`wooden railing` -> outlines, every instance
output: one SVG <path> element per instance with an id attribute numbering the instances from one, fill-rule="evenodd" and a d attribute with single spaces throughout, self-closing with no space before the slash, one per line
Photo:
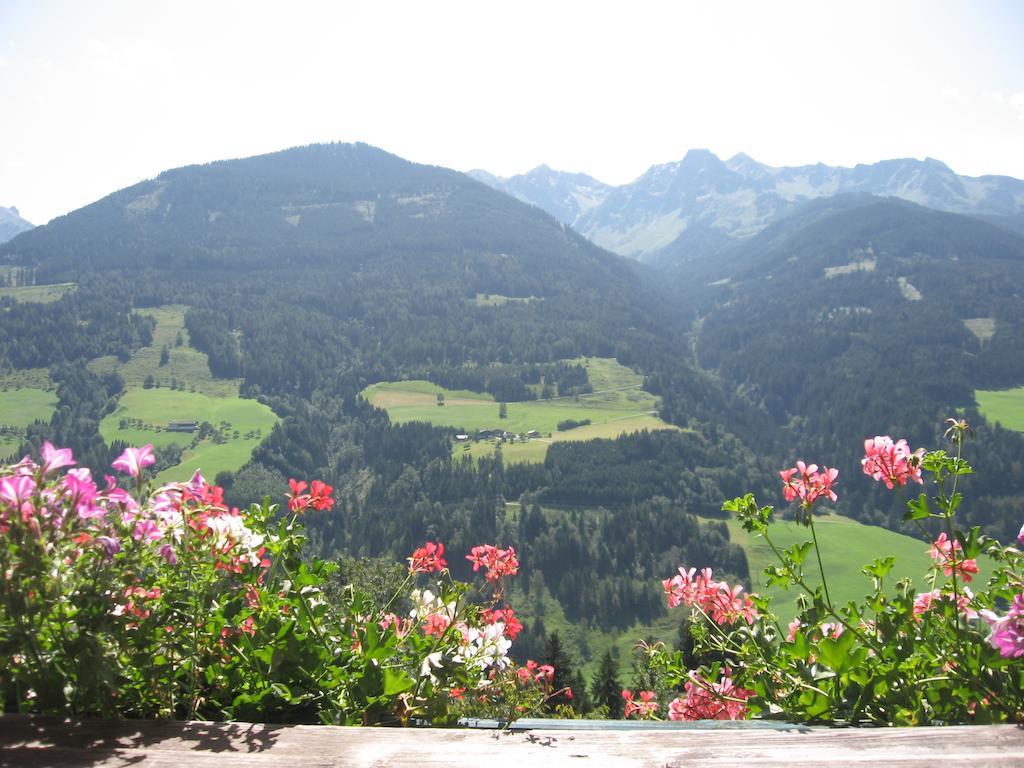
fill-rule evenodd
<path id="1" fill-rule="evenodd" d="M 395 729 L 232 723 L 125 721 L 69 721 L 21 716 L 0 716 L 0 766 L 166 766 L 170 768 L 240 768 L 330 766 L 433 766 L 485 768 L 510 765 L 532 768 L 591 765 L 675 767 L 692 766 L 882 766 L 1024 766 L 1024 729 L 1007 725 L 916 728 L 828 728 L 778 725 L 699 723 L 682 726 L 578 721 L 555 724 L 535 722 L 533 728 L 512 730 L 407 728 Z"/>

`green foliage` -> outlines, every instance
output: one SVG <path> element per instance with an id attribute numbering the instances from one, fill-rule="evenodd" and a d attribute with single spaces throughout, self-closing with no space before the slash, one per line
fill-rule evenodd
<path id="1" fill-rule="evenodd" d="M 962 530 L 953 525 L 962 498 L 956 484 L 973 470 L 960 456 L 967 422 L 948 421 L 958 451 L 954 457 L 941 450 L 922 455 L 906 453 L 891 464 L 905 475 L 892 475 L 886 482 L 903 485 L 922 469 L 931 476 L 931 492 L 907 503 L 909 519 L 937 523 L 941 530 L 932 548 L 927 578 L 932 590 L 915 595 L 909 579 L 893 582 L 894 556 L 877 557 L 862 569 L 871 589 L 861 600 L 834 601 L 824 572 L 819 584 L 808 579 L 812 551 L 820 569 L 822 560 L 809 503 L 804 503 L 813 540 L 782 549 L 775 542 L 771 508 L 759 506 L 751 494 L 725 503 L 747 531 L 763 536 L 775 554 L 778 563 L 765 571 L 772 583 L 803 590 L 807 595 L 795 620 L 784 631 L 765 597 L 754 599 L 759 615 L 748 622 L 724 617 L 715 601 L 721 599 L 720 586 L 679 576 L 670 586 L 693 609 L 697 621 L 691 630 L 698 649 L 718 652 L 737 684 L 733 694 L 751 713 L 804 722 L 898 725 L 1017 721 L 1024 713 L 1024 668 L 1015 656 L 1020 645 L 1011 626 L 1024 620 L 1023 553 L 979 534 L 978 527 Z M 676 684 L 719 678 L 718 664 L 704 665 L 696 675 L 689 672 L 684 653 L 655 648 L 651 662 Z M 984 552 L 998 564 L 986 586 L 972 593 L 966 585 L 978 571 L 976 558 Z M 998 623 L 994 611 L 1012 603 L 1008 629 Z"/>
<path id="2" fill-rule="evenodd" d="M 550 673 L 512 668 L 507 658 L 512 614 L 491 615 L 501 590 L 492 580 L 479 589 L 453 580 L 442 562 L 410 567 L 403 575 L 364 564 L 361 579 L 379 596 L 385 586 L 397 586 L 384 602 L 351 584 L 329 588 L 338 566 L 300 557 L 305 537 L 297 514 L 279 514 L 276 505 L 253 506 L 241 513 L 223 506 L 220 489 L 198 482 L 163 486 L 144 498 L 141 476 L 134 485 L 139 501 L 121 489 L 98 490 L 86 473 L 58 475 L 59 468 L 74 463 L 69 452 L 44 446 L 42 466 L 27 462 L 0 470 L 0 652 L 8 662 L 0 672 L 0 698 L 5 710 L 73 717 L 127 717 L 367 724 L 407 723 L 414 715 L 442 725 L 485 704 L 517 717 L 541 707 L 549 692 Z M 328 508 L 333 503 L 314 482 L 312 497 L 293 489 L 289 509 Z M 429 589 L 410 589 L 428 573 Z M 403 617 L 393 613 L 405 602 L 412 608 Z M 474 691 L 472 702 L 460 700 L 466 690 Z M 469 599 L 472 592 L 483 598 L 483 606 Z"/>

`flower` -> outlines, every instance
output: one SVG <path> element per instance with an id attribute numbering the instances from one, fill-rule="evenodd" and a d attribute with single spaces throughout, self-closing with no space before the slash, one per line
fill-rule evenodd
<path id="1" fill-rule="evenodd" d="M 73 451 L 69 448 L 57 449 L 48 441 L 44 441 L 41 452 L 41 456 L 43 461 L 42 468 L 42 472 L 44 475 L 63 467 L 72 466 L 76 463 L 73 457 Z"/>
<path id="2" fill-rule="evenodd" d="M 451 620 L 443 615 L 437 614 L 430 614 L 426 619 L 424 623 L 423 631 L 425 635 L 432 636 L 441 637 L 451 624 Z"/>
<path id="3" fill-rule="evenodd" d="M 1018 535 L 1017 539 L 1020 544 L 1024 545 L 1024 527 L 1023 525 Z"/>
<path id="4" fill-rule="evenodd" d="M 958 575 L 965 582 L 970 582 L 975 574 L 979 573 L 976 559 L 965 559 L 958 553 L 962 553 L 962 547 L 959 541 L 948 539 L 946 533 L 942 532 L 929 550 L 929 554 L 943 570 L 946 576 Z"/>
<path id="5" fill-rule="evenodd" d="M 743 588 L 739 584 L 732 588 L 725 582 L 714 581 L 712 569 L 706 568 L 699 573 L 692 568 L 687 571 L 680 567 L 678 575 L 662 582 L 670 608 L 683 604 L 700 609 L 719 625 L 733 624 L 741 619 L 751 624 L 759 615 L 750 596 L 742 594 Z"/>
<path id="6" fill-rule="evenodd" d="M 914 621 L 921 622 L 925 613 L 932 609 L 935 603 L 943 601 L 952 602 L 954 598 L 953 594 L 944 594 L 939 590 L 933 590 L 929 592 L 920 593 L 915 596 L 913 607 Z M 968 587 L 963 587 L 963 593 L 957 596 L 956 602 L 959 612 L 968 619 L 978 618 L 978 613 L 970 605 L 973 595 Z"/>
<path id="7" fill-rule="evenodd" d="M 290 511 L 297 514 L 311 507 L 319 512 L 331 509 L 335 500 L 330 495 L 333 491 L 333 487 L 315 479 L 309 493 L 305 492 L 309 486 L 305 481 L 300 481 L 290 478 L 289 483 L 291 492 L 287 497 Z"/>
<path id="8" fill-rule="evenodd" d="M 138 477 L 142 469 L 155 463 L 155 458 L 152 444 L 148 444 L 140 448 L 127 447 L 124 451 L 111 465 L 114 469 L 128 474 L 134 477 Z"/>
<path id="9" fill-rule="evenodd" d="M 288 497 L 288 504 L 290 511 L 297 514 L 308 508 L 311 503 L 311 495 L 303 493 L 307 487 L 306 481 L 298 481 L 292 478 L 288 481 L 292 493 Z"/>
<path id="10" fill-rule="evenodd" d="M 426 542 L 424 546 L 415 550 L 409 560 L 409 573 L 430 573 L 442 571 L 447 565 L 443 557 L 444 551 L 443 543 Z"/>
<path id="11" fill-rule="evenodd" d="M 655 699 L 657 694 L 653 691 L 639 691 L 640 700 L 636 700 L 633 693 L 629 689 L 625 689 L 620 693 L 625 701 L 625 706 L 624 715 L 627 719 L 634 714 L 642 718 L 653 716 L 658 708 L 658 703 Z"/>
<path id="12" fill-rule="evenodd" d="M 999 651 L 1001 656 L 1005 658 L 1019 658 L 1024 656 L 1024 592 L 1015 596 L 1007 616 L 1000 617 L 990 610 L 982 610 L 980 614 L 983 620 L 988 623 L 991 630 L 988 640 L 991 646 Z"/>
<path id="13" fill-rule="evenodd" d="M 505 627 L 505 634 L 508 639 L 514 641 L 523 628 L 522 624 L 515 615 L 513 609 L 506 604 L 502 609 L 496 609 L 484 610 L 481 615 L 482 619 L 488 624 L 503 623 Z"/>
<path id="14" fill-rule="evenodd" d="M 330 496 L 334 489 L 329 485 L 318 480 L 314 480 L 311 487 L 310 502 L 312 507 L 318 511 L 323 511 L 331 509 L 335 500 Z"/>
<path id="15" fill-rule="evenodd" d="M 492 545 L 480 545 L 472 548 L 471 553 L 465 557 L 473 564 L 473 571 L 476 572 L 482 567 L 486 569 L 485 579 L 491 582 L 498 582 L 503 576 L 517 574 L 519 565 L 514 548 L 510 547 L 504 550 Z"/>
<path id="16" fill-rule="evenodd" d="M 737 720 L 745 717 L 747 713 L 745 701 L 753 695 L 753 691 L 737 687 L 730 677 L 731 672 L 727 667 L 720 682 L 712 683 L 702 678 L 695 672 L 690 673 L 690 680 L 683 685 L 687 697 L 674 699 L 669 706 L 669 719 L 677 721 L 689 721 L 706 719 L 723 720 Z"/>
<path id="17" fill-rule="evenodd" d="M 896 486 L 905 486 L 910 480 L 922 485 L 921 468 L 921 461 L 924 455 L 924 450 L 911 451 L 905 438 L 895 442 L 888 436 L 877 436 L 865 440 L 865 455 L 861 461 L 864 473 L 885 484 L 888 489 L 892 489 Z"/>
<path id="18" fill-rule="evenodd" d="M 838 499 L 833 487 L 838 475 L 838 469 L 822 467 L 820 473 L 816 464 L 806 465 L 802 460 L 796 462 L 796 466 L 779 472 L 783 485 L 783 496 L 788 503 L 798 499 L 804 508 L 810 508 L 820 497 L 827 497 L 833 502 Z"/>

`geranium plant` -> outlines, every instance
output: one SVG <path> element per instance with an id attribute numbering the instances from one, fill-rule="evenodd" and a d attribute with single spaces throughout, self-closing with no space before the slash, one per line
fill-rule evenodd
<path id="1" fill-rule="evenodd" d="M 0 679 L 0 692 L 5 710 L 59 715 L 315 721 L 352 724 L 405 723 L 416 717 L 447 723 L 481 702 L 510 702 L 514 714 L 544 699 L 546 671 L 519 672 L 507 657 L 509 647 L 520 627 L 511 608 L 501 602 L 505 582 L 519 569 L 515 551 L 488 545 L 477 546 L 467 557 L 485 576 L 479 588 L 453 580 L 447 569 L 443 544 L 429 542 L 411 555 L 406 580 L 385 606 L 350 587 L 329 600 L 326 586 L 335 566 L 320 560 L 304 560 L 302 515 L 331 509 L 333 488 L 322 482 L 292 481 L 283 507 L 268 502 L 243 511 L 226 506 L 221 489 L 207 483 L 198 472 L 186 483 L 172 483 L 153 489 L 143 479 L 154 459 L 151 446 L 127 449 L 113 464 L 127 488 L 110 475 L 99 485 L 88 469 L 76 467 L 71 451 L 44 444 L 39 463 L 28 458 L 0 470 Z M 530 692 L 503 688 L 508 679 L 526 681 Z M 412 604 L 406 615 L 396 615 L 391 606 Z"/>
<path id="2" fill-rule="evenodd" d="M 1021 721 L 1024 716 L 1024 557 L 1019 546 L 1005 546 L 974 529 L 962 530 L 956 526 L 956 514 L 963 500 L 958 481 L 973 471 L 962 456 L 967 423 L 951 419 L 947 424 L 956 452 L 911 450 L 906 441 L 880 436 L 866 440 L 863 472 L 890 489 L 927 483 L 929 490 L 908 501 L 905 519 L 914 522 L 931 543 L 932 566 L 925 576 L 926 590 L 916 591 L 909 580 L 887 583 L 895 558 L 882 556 L 862 569 L 869 589 L 863 600 L 840 605 L 833 601 L 814 525 L 816 508 L 836 498 L 837 470 L 800 462 L 780 473 L 784 499 L 795 506 L 796 520 L 808 528 L 810 540 L 782 549 L 772 538 L 773 507 L 759 505 L 752 494 L 726 502 L 723 508 L 737 516 L 746 531 L 764 537 L 778 561 L 765 571 L 769 585 L 802 591 L 798 616 L 785 627 L 772 613 L 770 598 L 745 594 L 741 588 L 716 580 L 710 570 L 683 569 L 663 583 L 669 607 L 689 607 L 696 652 L 720 660 L 697 669 L 687 669 L 681 652 L 672 653 L 659 645 L 650 650 L 651 662 L 684 692 L 666 707 L 670 719 L 732 719 L 755 716 L 824 723 L 923 724 Z M 985 586 L 977 587 L 978 557 L 985 554 L 995 565 L 993 574 Z M 657 717 L 654 707 L 632 708 L 638 716 Z"/>

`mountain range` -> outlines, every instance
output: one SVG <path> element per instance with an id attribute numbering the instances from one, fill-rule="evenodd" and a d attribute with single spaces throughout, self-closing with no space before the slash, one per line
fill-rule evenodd
<path id="1" fill-rule="evenodd" d="M 1005 176 L 966 177 L 957 174 L 939 160 L 898 159 L 847 168 L 820 164 L 795 167 L 771 167 L 740 153 L 724 161 L 706 149 L 689 150 L 682 160 L 654 166 L 636 180 L 616 188 L 584 174 L 563 173 L 543 165 L 525 174 L 502 179 L 480 170 L 469 174 L 521 200 L 540 207 L 606 249 L 647 262 L 666 263 L 704 257 L 753 236 L 808 201 L 846 193 L 864 193 L 884 197 L 896 197 L 935 210 L 971 215 L 1024 232 L 1024 181 Z"/>
<path id="2" fill-rule="evenodd" d="M 22 232 L 32 229 L 34 225 L 21 217 L 17 207 L 7 207 L 0 206 L 0 243 L 6 242 Z"/>
<path id="3" fill-rule="evenodd" d="M 46 304 L 15 288 L 0 296 L 0 373 L 29 368 L 55 386 L 59 403 L 49 424 L 32 424 L 17 456 L 39 448 L 43 440 L 73 447 L 79 460 L 101 472 L 114 456 L 97 429 L 102 417 L 116 412 L 125 384 L 109 366 L 136 364 L 153 339 L 154 311 L 182 315 L 181 345 L 206 354 L 211 375 L 274 409 L 281 423 L 253 445 L 246 464 L 220 478 L 233 505 L 279 495 L 288 478 L 322 478 L 338 490 L 337 508 L 310 526 L 322 551 L 402 557 L 425 540 L 443 540 L 455 551 L 488 540 L 515 545 L 572 617 L 628 623 L 660 611 L 654 573 L 670 573 L 682 559 L 743 575 L 746 565 L 718 522 L 698 524 L 692 515 L 719 516 L 722 500 L 754 489 L 763 500 L 778 496 L 777 471 L 801 457 L 841 469 L 840 512 L 897 529 L 903 525 L 901 504 L 861 481 L 858 448 L 873 433 L 906 437 L 914 447 L 941 445 L 942 418 L 961 413 L 975 424 L 976 489 L 964 520 L 1008 541 L 1019 531 L 1024 445 L 1021 435 L 989 425 L 978 411 L 975 391 L 1024 385 L 1024 236 L 980 217 L 1004 223 L 1017 214 L 1021 182 L 999 176 L 967 181 L 937 163 L 904 161 L 852 169 L 769 169 L 741 156 L 724 163 L 707 152 L 690 152 L 681 163 L 654 168 L 633 185 L 613 189 L 585 176 L 538 170 L 525 188 L 540 202 L 528 204 L 454 170 L 416 164 L 365 144 L 326 144 L 166 171 L 0 244 L 0 267 L 16 268 L 30 282 L 65 286 Z M 455 429 L 428 423 L 440 404 L 423 380 L 452 392 L 442 411 L 454 414 L 460 390 L 508 404 L 530 401 L 559 374 L 588 380 L 587 365 L 595 358 L 634 369 L 668 429 L 549 444 L 542 461 L 505 464 L 502 453 L 452 456 Z M 425 420 L 396 424 L 362 397 L 369 384 L 404 381 L 420 387 Z M 649 230 L 642 263 L 602 248 L 579 233 L 603 217 L 640 242 L 644 220 L 680 230 L 662 244 Z M 587 499 L 575 507 L 553 509 L 566 498 Z M 892 196 L 898 188 L 931 206 Z"/>

